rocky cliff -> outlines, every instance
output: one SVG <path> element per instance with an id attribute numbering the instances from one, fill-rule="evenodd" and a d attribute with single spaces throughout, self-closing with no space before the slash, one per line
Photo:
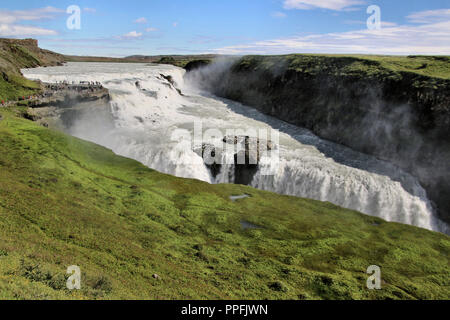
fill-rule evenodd
<path id="1" fill-rule="evenodd" d="M 19 105 L 24 105 L 29 107 L 22 116 L 28 119 L 35 121 L 42 125 L 66 130 L 73 125 L 73 121 L 84 114 L 102 112 L 99 110 L 106 111 L 109 109 L 110 95 L 108 90 L 100 85 L 85 85 L 53 84 L 41 84 L 44 88 L 43 93 L 35 98 L 27 101 L 19 102 Z M 109 113 L 105 112 L 106 116 Z"/>
<path id="2" fill-rule="evenodd" d="M 187 77 L 200 82 L 201 86 L 220 96 L 235 100 L 254 107 L 265 113 L 299 126 L 305 127 L 322 137 L 392 162 L 418 177 L 436 206 L 441 217 L 450 223 L 450 142 L 448 138 L 450 133 L 450 59 L 446 57 L 362 57 L 290 55 L 286 56 L 248 56 L 218 67 L 211 66 L 189 73 Z"/>

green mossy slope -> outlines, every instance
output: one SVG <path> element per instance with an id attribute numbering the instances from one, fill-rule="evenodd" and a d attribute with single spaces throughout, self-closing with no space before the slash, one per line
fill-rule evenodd
<path id="1" fill-rule="evenodd" d="M 326 203 L 279 195 L 236 185 L 210 185 L 197 181 L 168 176 L 149 169 L 135 161 L 117 156 L 105 148 L 41 127 L 30 121 L 19 118 L 11 109 L 0 109 L 0 299 L 293 299 L 446 299 L 450 298 L 449 281 L 450 238 L 445 235 L 405 225 L 390 223 Z M 366 268 L 371 265 L 379 265 L 382 269 L 383 289 L 378 291 L 366 290 Z M 69 292 L 65 287 L 67 266 L 79 265 L 82 273 L 82 290 Z M 242 220 L 257 225 L 262 229 L 243 230 L 241 225 Z M 251 196 L 234 202 L 228 197 L 243 194 Z M 161 279 L 153 279 L 155 273 Z"/>
<path id="2" fill-rule="evenodd" d="M 35 94 L 40 90 L 40 85 L 36 82 L 25 79 L 20 72 L 20 68 L 31 68 L 41 66 L 49 66 L 61 64 L 64 60 L 63 56 L 46 50 L 40 49 L 37 45 L 37 41 L 30 39 L 21 40 L 11 39 L 0 39 L 0 101 L 16 100 L 20 97 Z"/>

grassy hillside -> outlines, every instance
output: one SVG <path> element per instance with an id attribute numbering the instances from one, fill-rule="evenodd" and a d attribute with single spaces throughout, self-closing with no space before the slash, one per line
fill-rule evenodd
<path id="1" fill-rule="evenodd" d="M 46 50 L 41 49 L 37 46 L 37 42 L 31 39 L 22 40 L 4 39 L 0 39 L 0 100 L 17 100 L 19 97 L 33 94 L 40 90 L 40 86 L 35 82 L 25 79 L 20 72 L 20 68 L 29 68 L 41 66 L 48 66 L 61 64 L 64 58 L 60 55 Z"/>
<path id="2" fill-rule="evenodd" d="M 450 240 L 448 236 L 410 226 L 390 223 L 326 203 L 279 195 L 236 185 L 210 185 L 194 180 L 180 179 L 153 171 L 134 161 L 117 156 L 105 148 L 42 127 L 16 116 L 20 111 L 0 108 L 0 299 L 104 299 L 118 298 L 169 299 L 386 299 L 448 299 L 450 295 Z M 65 287 L 65 271 L 69 265 L 79 265 L 82 272 L 82 290 L 70 292 Z M 366 268 L 374 264 L 382 267 L 383 289 L 378 291 L 366 290 Z M 241 222 L 249 222 L 261 228 L 255 229 L 242 229 Z M 251 197 L 233 202 L 229 196 L 243 194 Z M 153 279 L 155 273 L 161 279 Z"/>

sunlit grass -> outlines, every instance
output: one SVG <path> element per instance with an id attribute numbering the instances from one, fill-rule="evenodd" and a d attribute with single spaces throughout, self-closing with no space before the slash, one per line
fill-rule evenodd
<path id="1" fill-rule="evenodd" d="M 395 299 L 449 299 L 449 275 L 450 240 L 448 236 L 405 225 L 390 223 L 327 203 L 279 195 L 236 185 L 211 185 L 194 180 L 176 178 L 149 169 L 135 161 L 117 156 L 105 148 L 41 127 L 34 123 L 17 117 L 12 109 L 2 109 L 0 126 L 0 298 L 17 299 L 104 299 L 119 298 L 136 299 Z M 366 290 L 366 268 L 374 264 L 382 267 L 383 291 Z M 79 265 L 82 272 L 82 290 L 72 292 L 65 289 L 66 270 L 69 265 Z M 240 224 L 243 220 L 263 228 L 243 230 Z M 229 196 L 247 194 L 248 198 L 232 201 Z M 154 274 L 160 275 L 159 281 L 153 278 Z"/>
<path id="2" fill-rule="evenodd" d="M 330 55 L 293 54 L 291 55 L 267 56 L 245 56 L 238 62 L 242 65 L 247 65 L 265 69 L 287 68 L 313 74 L 322 73 L 326 73 L 334 75 L 347 75 L 363 73 L 372 76 L 386 77 L 395 75 L 400 76 L 400 73 L 410 73 L 433 78 L 446 79 L 450 79 L 450 57 L 446 56 L 388 56 L 366 55 Z"/>

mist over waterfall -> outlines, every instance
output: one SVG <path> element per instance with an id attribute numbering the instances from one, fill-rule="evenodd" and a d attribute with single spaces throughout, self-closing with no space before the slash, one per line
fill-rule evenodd
<path id="1" fill-rule="evenodd" d="M 448 226 L 437 218 L 423 188 L 413 176 L 388 163 L 331 142 L 320 139 L 309 131 L 262 114 L 255 110 L 232 101 L 215 97 L 196 89 L 194 84 L 183 81 L 184 70 L 172 66 L 137 64 L 83 63 L 70 63 L 62 67 L 42 68 L 22 70 L 26 77 L 46 82 L 71 81 L 100 81 L 111 93 L 111 104 L 105 108 L 87 108 L 71 121 L 72 125 L 66 129 L 68 133 L 110 148 L 116 153 L 136 160 L 155 170 L 181 177 L 198 179 L 210 183 L 235 183 L 236 168 L 234 164 L 224 164 L 214 173 L 195 149 L 203 146 L 194 145 L 188 136 L 194 136 L 196 124 L 201 123 L 203 131 L 218 132 L 202 143 L 217 145 L 227 134 L 227 130 L 277 130 L 280 138 L 275 147 L 279 155 L 279 162 L 262 155 L 249 183 L 252 187 L 284 194 L 331 202 L 340 206 L 385 219 L 448 233 Z M 182 137 L 179 132 L 189 133 Z M 222 157 L 231 157 L 225 152 Z"/>

